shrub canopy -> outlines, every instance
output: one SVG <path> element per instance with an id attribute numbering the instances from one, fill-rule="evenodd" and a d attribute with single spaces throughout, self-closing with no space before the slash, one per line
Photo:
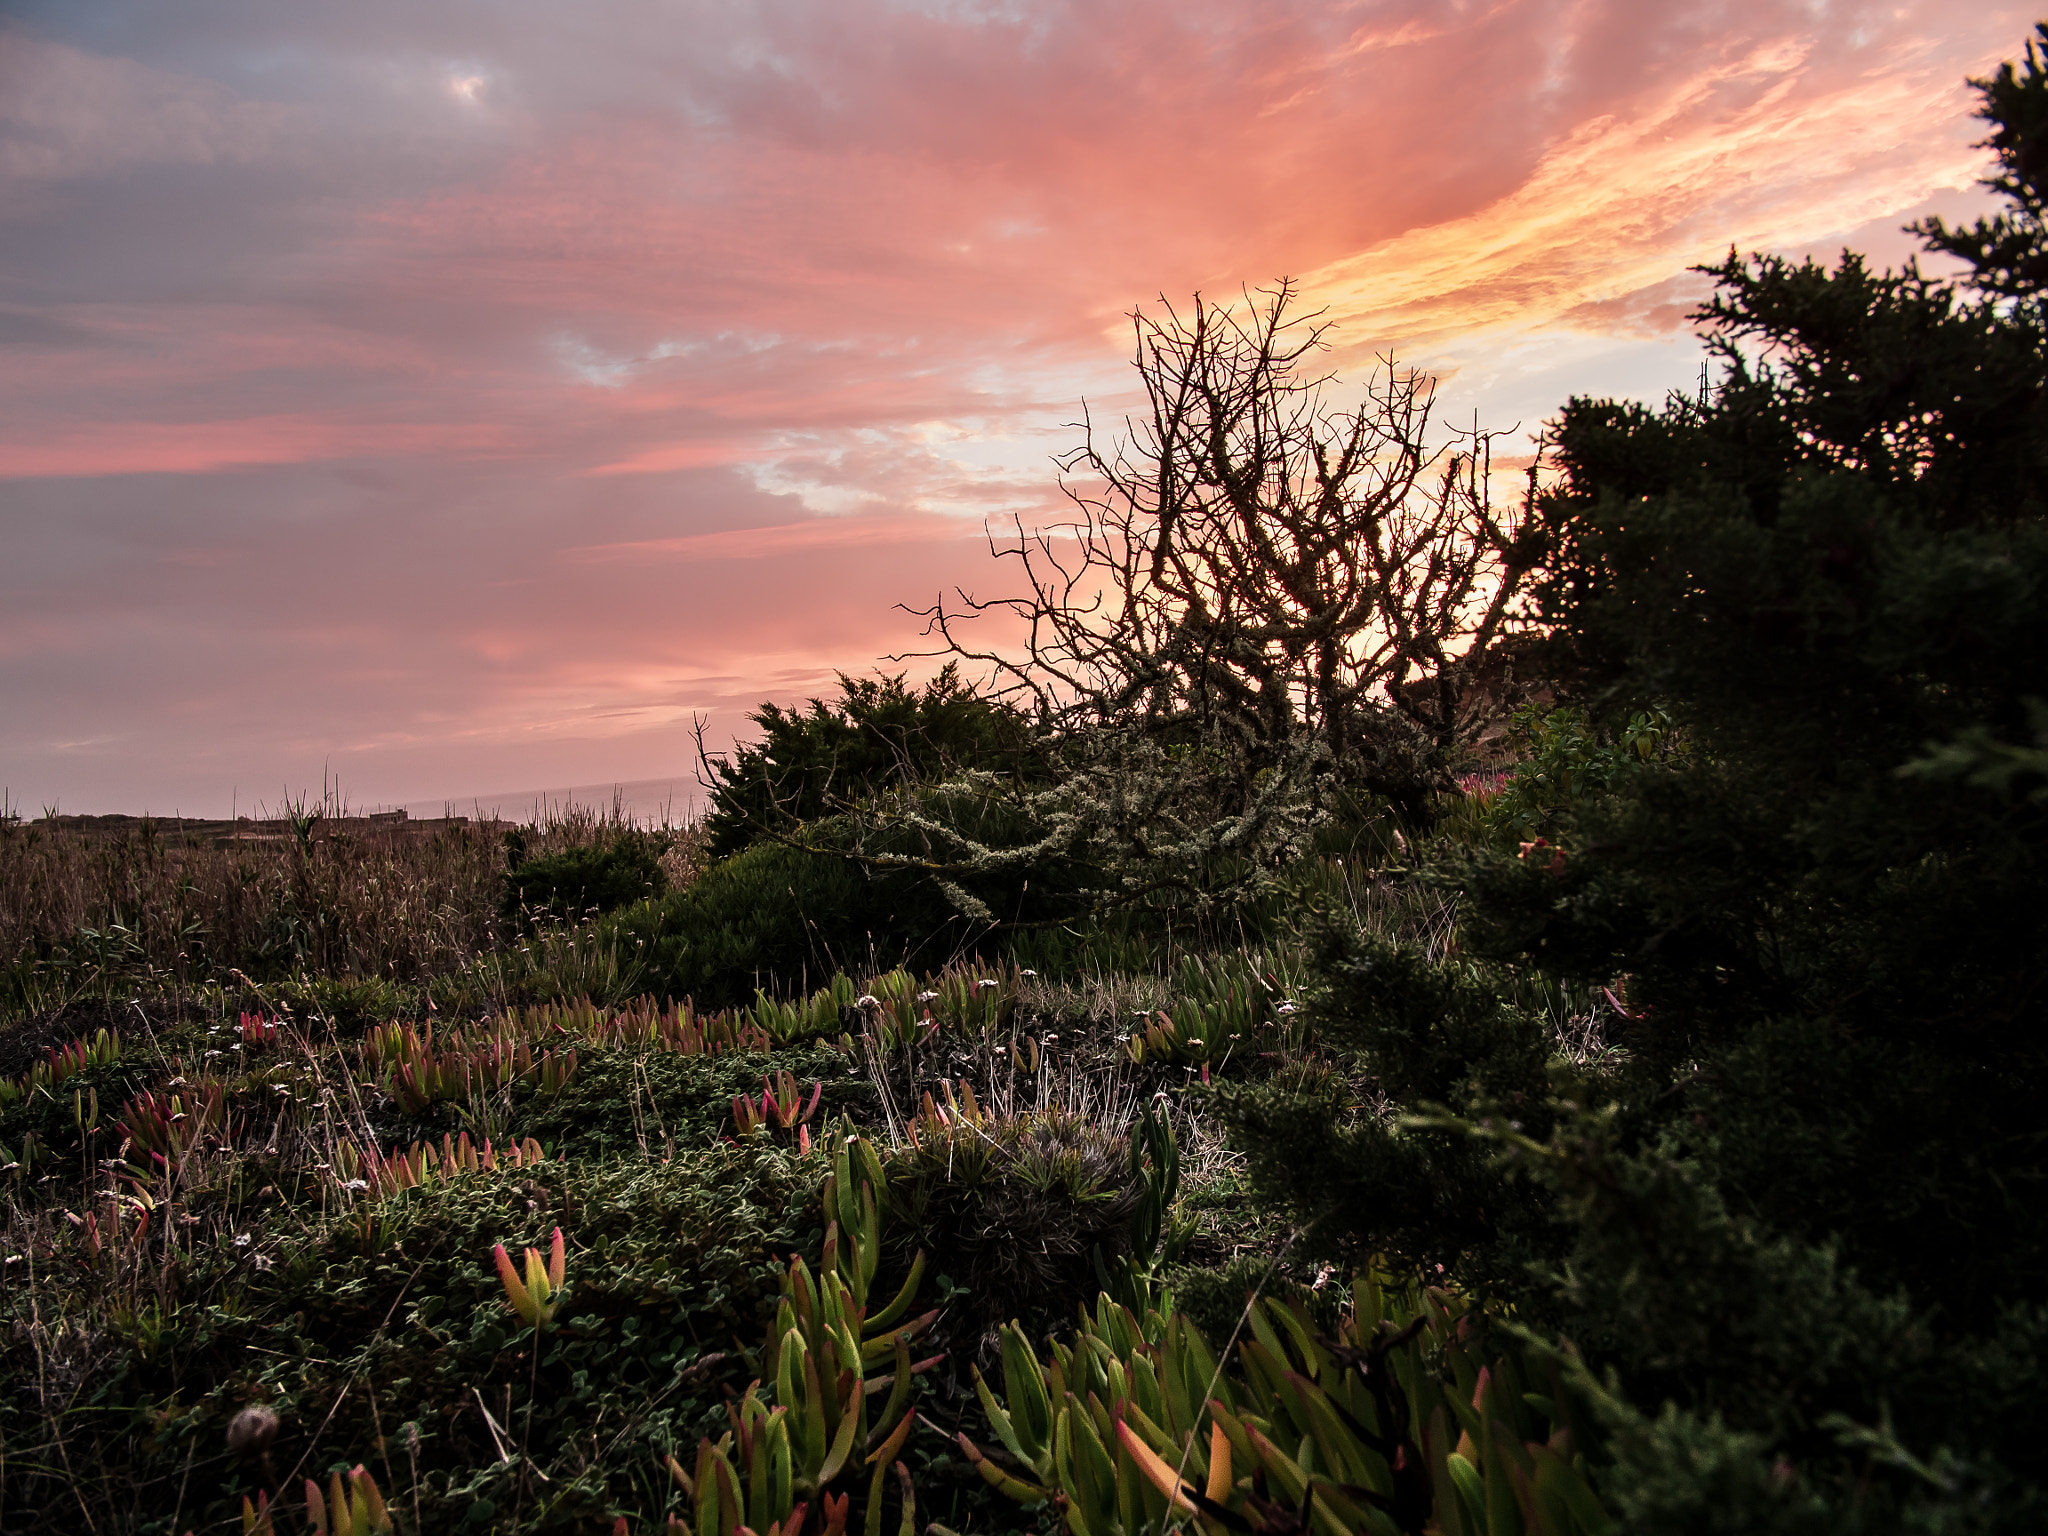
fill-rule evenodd
<path id="1" fill-rule="evenodd" d="M 1929 243 L 1974 263 L 1962 280 L 1732 254 L 1698 318 L 1721 373 L 1717 385 L 1661 406 L 1575 398 L 1550 429 L 1557 479 L 1538 502 L 1548 549 L 1536 586 L 1557 670 L 1611 726 L 1660 710 L 1684 743 L 1545 809 L 1543 845 L 1486 845 L 1445 860 L 1434 877 L 1463 894 L 1463 958 L 1438 965 L 1333 927 L 1325 947 L 1325 1028 L 1356 1052 L 1390 1110 L 1357 1115 L 1354 1094 L 1236 1089 L 1229 1108 L 1266 1190 L 1288 1200 L 1325 1251 L 1389 1249 L 1503 1291 L 1619 1369 L 1638 1403 L 1674 1402 L 1677 1418 L 1638 1421 L 1631 1517 L 1641 1529 L 1696 1529 L 1755 1494 L 1754 1529 L 1891 1528 L 1887 1508 L 2037 1510 L 2009 1479 L 2041 1476 L 2040 1410 L 2025 1399 L 2048 1301 L 2047 1148 L 2040 1133 L 2048 972 L 2048 502 L 2048 364 L 2039 165 L 2048 153 L 2048 59 L 2034 50 L 1982 88 L 2008 212 L 1968 233 L 1927 225 Z M 1610 1055 L 1575 1065 L 1558 1050 L 1557 1023 L 1599 1009 Z M 1812 1480 L 1772 1494 L 1773 1457 Z"/>

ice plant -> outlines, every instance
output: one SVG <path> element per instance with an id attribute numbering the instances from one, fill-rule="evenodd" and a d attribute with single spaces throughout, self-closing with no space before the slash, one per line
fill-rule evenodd
<path id="1" fill-rule="evenodd" d="M 747 1094 L 735 1095 L 732 1104 L 732 1113 L 737 1134 L 742 1137 L 752 1136 L 766 1124 L 765 1110 L 755 1104 Z"/>
<path id="2" fill-rule="evenodd" d="M 267 1493 L 259 1489 L 254 1505 L 246 1495 L 242 1501 L 241 1521 L 243 1536 L 275 1536 L 275 1530 L 268 1506 L 269 1502 Z"/>
<path id="3" fill-rule="evenodd" d="M 358 1464 L 345 1483 L 340 1471 L 332 1474 L 327 1495 L 324 1499 L 317 1483 L 310 1479 L 305 1482 L 307 1516 L 317 1536 L 380 1536 L 395 1529 L 379 1489 L 365 1467 Z"/>
<path id="4" fill-rule="evenodd" d="M 243 1046 L 252 1049 L 263 1049 L 275 1044 L 279 1038 L 280 1020 L 273 1018 L 267 1018 L 259 1013 L 241 1012 L 238 1018 L 238 1033 Z"/>
<path id="5" fill-rule="evenodd" d="M 544 1263 L 538 1250 L 530 1248 L 525 1251 L 525 1281 L 521 1281 L 503 1244 L 495 1245 L 493 1257 L 510 1307 L 528 1324 L 538 1330 L 550 1322 L 560 1303 L 559 1293 L 564 1285 L 565 1245 L 562 1230 L 558 1227 L 553 1231 L 550 1255 Z"/>
<path id="6" fill-rule="evenodd" d="M 142 1092 L 128 1102 L 114 1128 L 135 1148 L 141 1148 L 161 1163 L 178 1158 L 202 1136 L 222 1130 L 228 1117 L 224 1084 L 203 1081 L 195 1087 L 185 1085 L 185 1092 Z"/>
<path id="7" fill-rule="evenodd" d="M 937 1310 L 906 1319 L 925 1266 L 918 1253 L 902 1288 L 890 1303 L 871 1313 L 866 1301 L 881 1246 L 879 1190 L 885 1187 L 880 1161 L 865 1141 L 855 1137 L 834 1148 L 824 1196 L 827 1227 L 821 1263 L 815 1274 L 801 1256 L 792 1256 L 772 1328 L 759 1357 L 764 1372 L 727 1411 L 731 1428 L 717 1440 L 700 1439 L 693 1471 L 672 1455 L 665 1462 L 670 1479 L 692 1499 L 697 1536 L 753 1531 L 770 1536 L 837 1536 L 848 1530 L 852 1491 L 867 1484 L 865 1532 L 881 1536 L 883 1488 L 903 1452 L 916 1418 L 910 1399 L 914 1378 L 939 1364 L 942 1356 L 913 1362 L 908 1344 L 937 1321 Z M 899 1531 L 906 1536 L 915 1531 L 915 1501 L 906 1484 Z M 894 1368 L 886 1377 L 878 1369 L 891 1360 Z M 672 1521 L 671 1532 L 693 1529 Z"/>
<path id="8" fill-rule="evenodd" d="M 793 1074 L 785 1070 L 776 1074 L 772 1080 L 764 1076 L 762 1106 L 767 1119 L 780 1129 L 791 1129 L 811 1119 L 818 1107 L 822 1093 L 822 1082 L 815 1083 L 808 1104 L 803 1104 L 801 1092 Z"/>
<path id="9" fill-rule="evenodd" d="M 346 1140 L 338 1144 L 330 1175 L 346 1190 L 359 1190 L 378 1197 L 404 1189 L 449 1182 L 462 1173 L 529 1166 L 543 1160 L 543 1152 L 537 1140 L 514 1141 L 496 1152 L 487 1137 L 478 1149 L 465 1131 L 453 1139 L 444 1133 L 438 1159 L 431 1143 L 414 1143 L 411 1147 L 381 1155 L 373 1144 L 367 1151 Z"/>
<path id="10" fill-rule="evenodd" d="M 1223 1370 L 1199 1332 L 1181 1316 L 1150 1309 L 1143 1318 L 1102 1294 L 1073 1346 L 1053 1340 L 1050 1360 L 1041 1364 L 1015 1322 L 1002 1331 L 1002 1394 L 974 1371 L 984 1415 L 1010 1457 L 999 1465 L 962 1433 L 955 1441 L 988 1485 L 1021 1505 L 1060 1503 L 1068 1530 L 1087 1534 L 1178 1526 L 1219 1536 L 1230 1530 L 1345 1533 L 1431 1530 L 1445 1536 L 1604 1536 L 1614 1528 L 1588 1477 L 1584 1390 L 1554 1362 L 1486 1336 L 1469 1301 L 1448 1292 L 1383 1286 L 1375 1275 L 1362 1275 L 1334 1337 L 1322 1333 L 1304 1306 L 1261 1300 L 1248 1307 L 1234 1370 Z"/>
<path id="11" fill-rule="evenodd" d="M 0 1107 L 12 1104 L 40 1089 L 47 1090 L 72 1075 L 89 1067 L 105 1065 L 119 1058 L 121 1054 L 120 1034 L 102 1028 L 90 1042 L 81 1037 L 63 1048 L 50 1047 L 46 1052 L 46 1059 L 31 1066 L 28 1073 L 17 1079 L 0 1079 Z"/>
<path id="12" fill-rule="evenodd" d="M 1212 1420 L 1210 1430 L 1209 1468 L 1205 1488 L 1199 1496 L 1182 1480 L 1177 1470 L 1169 1466 L 1120 1415 L 1114 1422 L 1118 1443 L 1147 1479 L 1165 1496 L 1172 1510 L 1189 1515 L 1218 1511 L 1233 1490 L 1231 1444 L 1221 1422 Z M 1198 1507 L 1193 1498 L 1200 1497 L 1205 1507 Z"/>
<path id="13" fill-rule="evenodd" d="M 793 1074 L 783 1071 L 763 1078 L 763 1091 L 758 1106 L 747 1094 L 737 1095 L 732 1102 L 733 1121 L 738 1134 L 743 1137 L 752 1135 L 765 1126 L 786 1130 L 799 1128 L 816 1113 L 822 1094 L 822 1083 L 815 1083 L 807 1105 Z"/>

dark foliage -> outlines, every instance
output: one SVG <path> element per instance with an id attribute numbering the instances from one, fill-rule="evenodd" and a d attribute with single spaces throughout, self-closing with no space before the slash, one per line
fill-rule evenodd
<path id="1" fill-rule="evenodd" d="M 622 911 L 606 922 L 606 931 L 643 961 L 645 987 L 673 1000 L 692 996 L 701 1007 L 725 1007 L 751 1001 L 757 989 L 794 993 L 838 970 L 905 963 L 933 970 L 969 947 L 974 932 L 938 891 L 908 871 L 873 870 L 839 856 L 766 842 L 712 865 L 689 888 Z"/>
<path id="2" fill-rule="evenodd" d="M 1974 82 L 1986 98 L 1980 115 L 1994 130 L 1981 146 L 1995 151 L 1999 166 L 1987 183 L 2013 206 L 1989 219 L 1980 219 L 1969 229 L 1950 229 L 1937 217 L 1918 227 L 1930 247 L 1960 258 L 1971 267 L 1971 282 L 1983 292 L 2035 304 L 2048 286 L 2048 232 L 2040 213 L 2048 203 L 2048 94 L 2039 89 L 2045 63 L 2041 50 L 2048 41 L 2048 24 L 2038 24 L 2020 66 L 2007 61 L 1993 77 Z"/>
<path id="3" fill-rule="evenodd" d="M 616 1507 L 662 1497 L 654 1478 L 629 1476 L 722 1422 L 724 1396 L 755 1374 L 742 1350 L 756 1347 L 789 1252 L 816 1245 L 817 1165 L 762 1147 L 679 1151 L 671 1161 L 546 1162 L 530 1170 L 471 1175 L 432 1190 L 415 1190 L 328 1217 L 268 1270 L 265 1246 L 218 1251 L 209 1267 L 241 1270 L 223 1305 L 166 1309 L 141 1322 L 146 1345 L 89 1357 L 74 1419 L 75 1480 L 30 1467 L 10 1468 L 9 1529 L 69 1529 L 82 1518 L 111 1519 L 105 1498 L 142 1494 L 170 1531 L 232 1527 L 242 1494 L 281 1487 L 292 1466 L 316 1473 L 367 1453 L 384 1487 L 414 1486 L 420 1504 L 401 1509 L 408 1529 L 484 1531 L 509 1525 L 519 1493 L 482 1410 L 538 1457 L 588 1452 L 588 1472 L 525 1495 L 522 1529 L 605 1530 Z M 538 1341 L 508 1310 L 490 1258 L 494 1242 L 543 1243 L 556 1224 L 576 1234 L 562 1323 Z M 236 1458 L 222 1443 L 227 1420 L 252 1401 L 275 1409 L 283 1425 L 265 1460 Z M 120 1479 L 102 1485 L 95 1448 L 115 1450 Z M 0 1412 L 11 1412 L 27 1388 L 12 1368 Z M 166 1405 L 137 1424 L 116 1405 L 139 1401 Z M 632 1457 L 600 1457 L 604 1440 L 636 1444 Z"/>
<path id="4" fill-rule="evenodd" d="M 515 832 L 506 838 L 510 864 L 505 877 L 500 914 L 509 932 L 544 920 L 573 923 L 667 893 L 668 878 L 659 861 L 668 844 L 662 835 L 627 829 L 600 843 L 531 858 L 523 857 L 523 834 Z"/>
<path id="5" fill-rule="evenodd" d="M 907 686 L 903 676 L 857 679 L 840 675 L 840 698 L 830 703 L 813 697 L 805 709 L 766 703 L 748 718 L 764 733 L 760 742 L 737 749 L 730 759 L 706 759 L 711 777 L 710 808 L 704 821 L 711 856 L 737 854 L 763 835 L 820 819 L 886 792 L 935 781 L 966 769 L 1025 771 L 1026 733 L 1023 720 L 1011 708 L 983 697 L 949 664 L 920 691 Z"/>
<path id="6" fill-rule="evenodd" d="M 558 1093 L 525 1097 L 510 1127 L 514 1135 L 536 1137 L 555 1154 L 584 1158 L 671 1154 L 675 1148 L 698 1148 L 734 1135 L 730 1106 L 736 1094 L 760 1094 L 763 1075 L 775 1070 L 793 1073 L 807 1094 L 813 1083 L 823 1084 L 820 1125 L 844 1115 L 860 1123 L 872 1119 L 878 1098 L 872 1085 L 851 1075 L 844 1055 L 829 1047 L 815 1045 L 759 1054 L 689 1057 L 660 1053 L 638 1058 L 624 1051 L 585 1051 L 574 1080 Z"/>
<path id="7" fill-rule="evenodd" d="M 2048 665 L 2048 379 L 2038 274 L 2025 257 L 2040 228 L 2048 63 L 2034 52 L 1984 87 L 2011 212 L 1978 274 L 1996 302 L 1929 278 L 1730 256 L 1700 317 L 1724 371 L 1718 387 L 1659 409 L 1575 399 L 1552 430 L 1562 480 L 1541 505 L 1551 549 L 1540 596 L 1569 664 L 1607 719 L 1664 709 L 1689 747 L 1548 814 L 1549 844 L 1463 854 L 1436 873 L 1464 893 L 1463 960 L 1438 965 L 1339 935 L 1326 949 L 1325 1031 L 1357 1051 L 1387 1103 L 1239 1088 L 1226 1101 L 1264 1189 L 1289 1201 L 1329 1252 L 1385 1246 L 1503 1291 L 1619 1369 L 1633 1401 L 1675 1405 L 1663 1420 L 1615 1408 L 1643 1450 L 1614 1473 L 1616 1500 L 1636 1529 L 2021 1529 L 2037 1518 L 2043 1419 L 2029 1387 L 2048 1290 L 2048 1140 L 2041 1131 L 2048 904 L 2036 734 Z M 1586 1000 L 1615 985 L 1605 1062 L 1574 1067 L 1551 1054 L 1550 1017 L 1518 1003 L 1536 981 Z M 1401 1119 L 1440 1105 L 1458 1119 Z"/>

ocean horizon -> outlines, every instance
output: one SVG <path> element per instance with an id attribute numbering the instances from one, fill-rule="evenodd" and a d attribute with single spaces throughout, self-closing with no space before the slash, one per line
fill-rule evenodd
<path id="1" fill-rule="evenodd" d="M 609 813 L 615 805 L 626 819 L 643 826 L 682 825 L 695 817 L 706 793 L 693 777 L 601 782 L 536 788 L 405 802 L 401 807 L 413 820 L 453 816 L 531 823 L 574 807 Z"/>

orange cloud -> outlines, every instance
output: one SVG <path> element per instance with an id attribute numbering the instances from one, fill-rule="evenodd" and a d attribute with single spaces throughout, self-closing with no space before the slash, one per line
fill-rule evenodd
<path id="1" fill-rule="evenodd" d="M 1792 249 L 1915 204 L 1937 189 L 1967 185 L 1983 172 L 1985 154 L 1959 135 L 1928 132 L 1928 124 L 1964 121 L 1975 101 L 1957 66 L 1984 73 L 1996 61 L 1996 51 L 1962 60 L 1910 34 L 1848 69 L 1816 56 L 1812 42 L 1790 37 L 1754 44 L 1649 96 L 1631 112 L 1602 114 L 1579 125 L 1546 151 L 1530 175 L 1509 194 L 1456 220 L 1413 230 L 1308 274 L 1304 286 L 1311 300 L 1328 306 L 1352 337 L 1410 352 L 1499 330 L 1544 327 L 1570 316 L 1597 327 L 1605 304 L 1673 280 L 1675 272 L 1728 251 Z"/>
<path id="2" fill-rule="evenodd" d="M 483 12 L 215 5 L 168 25 L 142 0 L 112 0 L 76 22 L 59 6 L 0 34 L 0 639 L 14 679 L 0 715 L 0 786 L 33 803 L 223 805 L 236 783 L 309 783 L 331 758 L 366 798 L 427 799 L 480 786 L 660 777 L 686 766 L 691 715 L 729 732 L 759 699 L 807 693 L 919 642 L 906 614 L 949 586 L 1000 590 L 979 526 L 1061 508 L 1052 456 L 1075 443 L 1082 401 L 1106 429 L 1134 399 L 1126 311 L 1161 294 L 1226 296 L 1290 272 L 1339 320 L 1340 365 L 1384 346 L 1454 373 L 1442 403 L 1534 422 L 1575 389 L 1653 394 L 1691 374 L 1679 322 L 1699 290 L 1684 268 L 1733 244 L 1801 249 L 1969 182 L 1983 161 L 1963 79 L 2019 45 L 2030 17 L 2012 8 L 1740 0 L 1710 9 L 1612 0 L 1193 0 L 922 7 L 867 0 L 683 7 L 508 0 Z"/>

